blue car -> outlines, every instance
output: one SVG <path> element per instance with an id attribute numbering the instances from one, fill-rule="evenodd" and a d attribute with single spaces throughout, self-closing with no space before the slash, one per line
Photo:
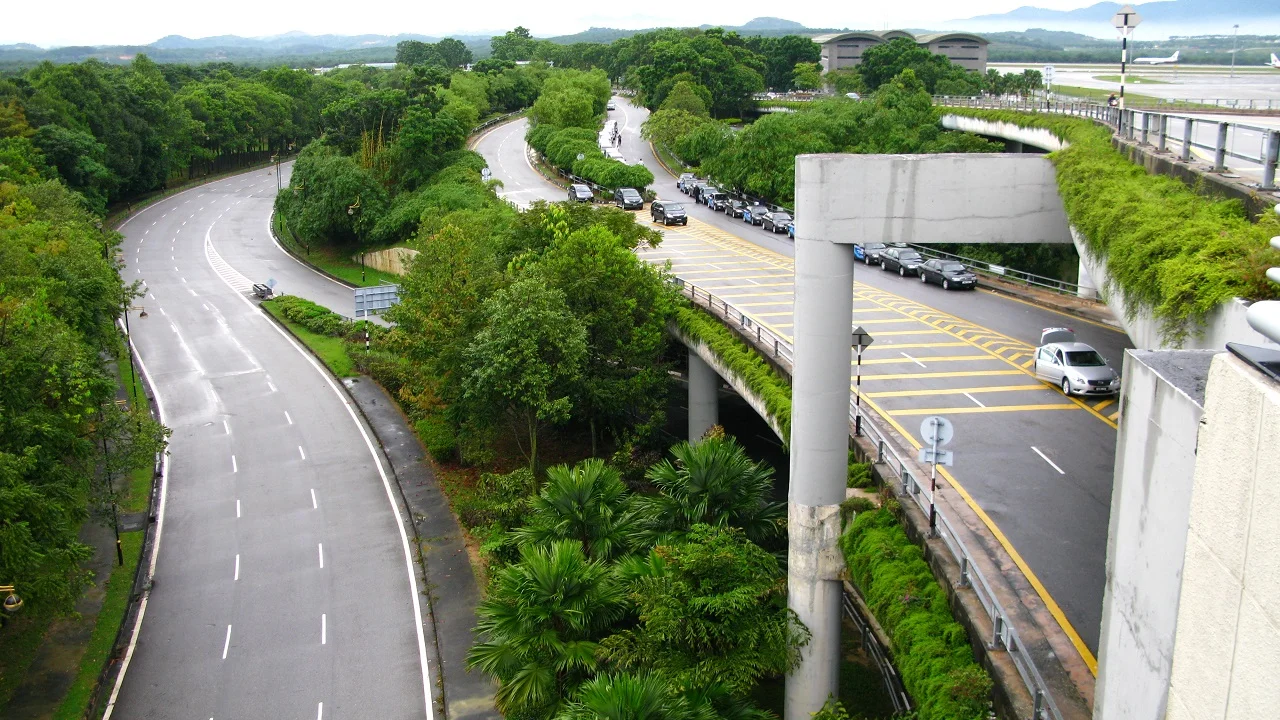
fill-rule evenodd
<path id="1" fill-rule="evenodd" d="M 794 240 L 795 238 L 795 226 L 794 222 L 792 222 L 787 224 L 786 229 L 789 239 Z"/>
<path id="2" fill-rule="evenodd" d="M 880 254 L 886 247 L 885 243 L 875 242 L 869 242 L 867 243 L 854 243 L 854 250 L 855 259 L 862 261 L 868 265 L 880 263 Z"/>
<path id="3" fill-rule="evenodd" d="M 769 212 L 767 207 L 759 204 L 754 204 L 749 206 L 743 211 L 742 218 L 744 222 L 754 225 L 763 225 L 764 215 Z"/>

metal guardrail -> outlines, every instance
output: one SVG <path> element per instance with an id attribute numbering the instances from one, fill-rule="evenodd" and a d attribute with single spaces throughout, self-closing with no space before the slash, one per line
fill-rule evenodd
<path id="1" fill-rule="evenodd" d="M 486 121 L 472 128 L 471 134 L 473 134 L 502 123 L 516 116 L 523 114 L 526 110 L 521 109 L 517 111 L 496 117 Z"/>
<path id="2" fill-rule="evenodd" d="M 941 508 L 937 508 L 938 536 L 962 570 L 959 587 L 973 590 L 991 622 L 992 634 L 987 643 L 988 649 L 1007 651 L 1034 702 L 1033 720 L 1061 720 L 1063 716 L 1049 690 L 1049 686 L 1011 621 L 1011 615 L 1001 604 L 988 581 L 974 562 L 974 556 L 954 530 L 953 524 Z M 902 498 L 912 500 L 922 512 L 928 514 L 932 498 L 927 479 L 922 485 L 920 477 L 903 458 L 911 456 L 881 426 L 874 416 L 863 413 L 861 427 L 876 449 L 876 462 L 884 464 L 897 479 Z M 745 335 L 755 337 L 759 345 L 772 349 L 772 356 L 794 372 L 794 348 L 790 342 L 757 323 L 723 299 L 677 277 L 672 280 L 694 304 L 740 328 Z M 851 399 L 849 418 L 852 426 L 856 424 L 856 407 Z"/>
<path id="3" fill-rule="evenodd" d="M 858 629 L 862 637 L 862 648 L 878 670 L 887 695 L 893 705 L 895 717 L 911 712 L 911 704 L 900 677 L 889 658 L 888 653 L 872 630 L 869 623 L 858 608 L 846 587 L 842 593 L 842 607 L 845 615 Z"/>
<path id="4" fill-rule="evenodd" d="M 1182 161 L 1191 162 L 1194 148 L 1212 153 L 1212 172 L 1227 172 L 1226 159 L 1229 157 L 1262 167 L 1262 179 L 1258 186 L 1262 190 L 1276 190 L 1275 178 L 1280 150 L 1280 131 L 1270 128 L 1184 115 L 1177 115 L 1141 109 L 1121 109 L 1104 104 L 1088 102 L 1065 102 L 1028 98 L 1004 100 L 986 97 L 959 98 L 940 96 L 934 98 L 934 104 L 946 107 L 960 107 L 1014 110 L 1084 117 L 1108 125 L 1124 138 L 1154 147 L 1157 152 L 1176 152 Z"/>

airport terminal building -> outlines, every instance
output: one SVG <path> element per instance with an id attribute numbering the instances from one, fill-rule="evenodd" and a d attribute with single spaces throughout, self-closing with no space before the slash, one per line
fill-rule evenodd
<path id="1" fill-rule="evenodd" d="M 986 73 L 989 41 L 976 35 L 957 32 L 924 34 L 917 36 L 902 30 L 891 30 L 882 32 L 850 32 L 817 36 L 812 39 L 821 46 L 821 63 L 823 72 L 857 66 L 861 61 L 862 54 L 867 48 L 899 38 L 906 38 L 935 54 L 944 55 L 957 65 L 979 73 Z"/>

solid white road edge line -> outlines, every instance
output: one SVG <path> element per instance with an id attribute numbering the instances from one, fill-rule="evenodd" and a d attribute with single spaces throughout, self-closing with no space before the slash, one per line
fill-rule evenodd
<path id="1" fill-rule="evenodd" d="M 131 636 L 125 655 L 103 715 L 103 720 L 110 720 L 120 691 L 134 653 L 151 592 L 149 586 L 143 591 Z M 156 519 L 156 527 L 151 559 L 148 568 L 148 580 L 154 577 L 163 531 L 168 485 L 169 454 L 167 449 L 162 453 L 161 462 L 160 489 Z M 165 426 L 165 417 L 164 404 L 158 386 L 154 383 L 140 352 L 134 344 L 130 336 L 127 340 L 147 384 L 152 389 L 158 421 Z"/>
<path id="2" fill-rule="evenodd" d="M 434 720 L 434 710 L 432 702 L 430 677 L 426 654 L 426 643 L 423 630 L 423 620 L 415 570 L 403 518 L 400 513 L 386 472 L 369 435 L 352 406 L 352 402 L 337 386 L 330 375 L 309 352 L 299 345 L 297 341 L 275 323 L 262 315 L 262 311 L 237 290 L 215 270 L 215 275 L 231 290 L 233 294 L 249 307 L 294 348 L 303 359 L 307 361 L 323 379 L 346 409 L 350 418 L 357 428 L 375 464 L 393 515 L 396 519 L 405 560 L 415 621 L 415 628 L 422 678 L 423 695 L 427 720 Z M 216 252 L 207 233 L 205 241 L 208 250 Z M 206 251 L 206 259 L 213 268 L 210 253 Z"/>

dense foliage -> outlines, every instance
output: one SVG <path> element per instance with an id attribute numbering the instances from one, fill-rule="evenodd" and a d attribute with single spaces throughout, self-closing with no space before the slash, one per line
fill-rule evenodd
<path id="1" fill-rule="evenodd" d="M 1277 298 L 1277 287 L 1265 279 L 1266 268 L 1280 264 L 1280 255 L 1268 247 L 1269 238 L 1280 234 L 1280 222 L 1270 213 L 1255 224 L 1249 221 L 1239 200 L 1221 200 L 1204 196 L 1176 179 L 1148 173 L 1142 166 L 1132 163 L 1110 145 L 1111 131 L 1086 120 L 1002 111 L 950 109 L 954 112 L 1031 127 L 1046 128 L 1071 145 L 1051 155 L 1070 222 L 1081 232 L 1091 253 L 1106 259 L 1108 275 L 1125 296 L 1130 312 L 1149 310 L 1160 323 L 1166 339 L 1176 342 L 1195 330 L 1214 309 L 1237 296 L 1253 300 Z"/>
<path id="2" fill-rule="evenodd" d="M 528 144 L 538 150 L 554 165 L 579 177 L 610 189 L 629 187 L 641 190 L 653 183 L 653 173 L 642 165 L 631 165 L 608 158 L 600 148 L 598 139 L 607 103 L 612 93 L 608 78 L 601 69 L 590 72 L 560 70 L 548 78 L 530 112 L 531 127 L 526 137 Z"/>
<path id="3" fill-rule="evenodd" d="M 123 408 L 115 403 L 117 383 L 104 365 L 103 357 L 122 357 L 123 347 L 113 322 L 137 294 L 137 288 L 123 286 L 114 257 L 121 236 L 106 230 L 83 196 L 67 187 L 47 163 L 39 144 L 40 133 L 26 124 L 16 103 L 10 102 L 0 132 L 0 582 L 15 585 L 32 613 L 70 612 L 91 577 L 79 565 L 90 557 L 90 549 L 78 541 L 79 525 L 93 512 L 120 500 L 127 487 L 121 480 L 135 468 L 148 466 L 162 447 L 164 433 L 143 408 Z"/>
<path id="4" fill-rule="evenodd" d="M 927 90 L 909 68 L 883 86 L 864 102 L 843 98 L 811 102 L 800 112 L 768 114 L 736 134 L 717 121 L 699 118 L 683 110 L 661 110 L 651 116 L 644 129 L 646 136 L 666 146 L 687 163 L 695 164 L 723 186 L 785 204 L 794 199 L 794 158 L 798 154 L 835 152 L 874 153 L 993 152 L 1001 147 L 970 134 L 944 131 Z"/>
<path id="5" fill-rule="evenodd" d="M 920 717 L 941 720 L 981 720 L 987 718 L 991 681 L 986 672 L 975 662 L 966 631 L 952 617 L 946 594 L 936 581 L 919 547 L 910 541 L 890 508 L 859 512 L 842 537 L 841 543 L 852 582 L 858 587 L 877 620 L 890 636 L 894 657 L 906 689 L 916 703 Z"/>

